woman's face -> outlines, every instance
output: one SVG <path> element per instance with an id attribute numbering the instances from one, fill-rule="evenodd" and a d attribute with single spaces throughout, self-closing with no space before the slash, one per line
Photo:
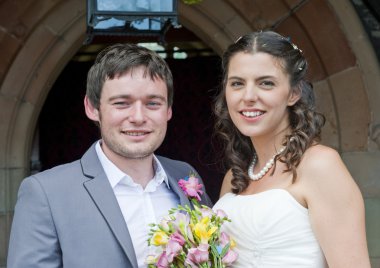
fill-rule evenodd
<path id="1" fill-rule="evenodd" d="M 289 125 L 289 116 L 287 107 L 293 105 L 299 98 L 299 96 L 291 93 L 289 80 L 289 76 L 285 73 L 280 61 L 269 54 L 260 52 L 253 54 L 241 52 L 236 54 L 230 59 L 226 87 L 226 100 L 229 113 L 233 122 L 242 134 L 252 138 L 261 136 L 276 135 L 287 128 Z"/>

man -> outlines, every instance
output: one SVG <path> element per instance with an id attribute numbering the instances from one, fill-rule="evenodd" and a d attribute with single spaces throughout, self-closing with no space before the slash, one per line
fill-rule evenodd
<path id="1" fill-rule="evenodd" d="M 116 44 L 102 51 L 89 71 L 87 81 L 87 90 L 84 102 L 86 115 L 99 125 L 102 139 L 94 144 L 83 156 L 80 160 L 25 178 L 20 187 L 11 233 L 7 268 L 36 267 L 100 268 L 105 266 L 114 268 L 146 267 L 145 260 L 151 249 L 147 245 L 149 223 L 157 222 L 172 208 L 179 204 L 190 204 L 177 184 L 178 180 L 187 176 L 194 170 L 186 163 L 172 160 L 154 155 L 154 151 L 159 147 L 165 136 L 168 121 L 172 115 L 173 85 L 171 73 L 166 63 L 155 53 L 145 48 L 130 44 Z M 204 193 L 202 200 L 204 204 L 211 206 L 209 198 Z"/>

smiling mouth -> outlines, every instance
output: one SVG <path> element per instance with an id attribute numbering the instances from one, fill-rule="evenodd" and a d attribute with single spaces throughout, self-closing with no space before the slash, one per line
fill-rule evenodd
<path id="1" fill-rule="evenodd" d="M 122 131 L 122 133 L 127 135 L 130 136 L 143 136 L 150 133 L 146 131 Z"/>
<path id="2" fill-rule="evenodd" d="M 262 115 L 266 112 L 260 111 L 245 111 L 241 112 L 242 116 L 243 114 L 244 116 L 250 118 L 254 118 Z"/>

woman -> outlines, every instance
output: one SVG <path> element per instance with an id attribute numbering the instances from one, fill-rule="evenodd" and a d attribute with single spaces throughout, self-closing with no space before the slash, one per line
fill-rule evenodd
<path id="1" fill-rule="evenodd" d="M 365 232 L 364 205 L 360 191 L 336 151 L 319 143 L 324 117 L 315 111 L 312 85 L 305 80 L 308 65 L 300 50 L 286 38 L 274 32 L 266 31 L 245 35 L 229 46 L 222 58 L 223 76 L 223 88 L 216 100 L 215 111 L 217 116 L 216 131 L 225 143 L 225 156 L 230 169 L 224 179 L 221 192 L 221 198 L 214 207 L 224 209 L 232 221 L 226 228 L 236 241 L 239 258 L 235 267 L 328 267 L 370 267 Z"/>

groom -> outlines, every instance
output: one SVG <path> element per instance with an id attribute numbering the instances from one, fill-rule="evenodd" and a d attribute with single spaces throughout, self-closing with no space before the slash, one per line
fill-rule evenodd
<path id="1" fill-rule="evenodd" d="M 80 160 L 54 168 L 26 178 L 20 186 L 11 232 L 7 268 L 54 267 L 83 268 L 129 268 L 146 267 L 145 259 L 152 249 L 147 246 L 149 223 L 157 222 L 172 208 L 180 204 L 190 204 L 178 186 L 176 181 L 189 175 L 194 169 L 186 163 L 154 155 L 154 151 L 160 146 L 165 136 L 168 122 L 172 115 L 173 86 L 172 75 L 165 61 L 152 51 L 132 44 L 116 44 L 102 51 L 89 71 L 87 81 L 87 90 L 84 102 L 86 115 L 99 126 L 102 138 L 89 148 Z M 211 206 L 210 198 L 204 193 L 202 200 L 204 204 Z"/>

